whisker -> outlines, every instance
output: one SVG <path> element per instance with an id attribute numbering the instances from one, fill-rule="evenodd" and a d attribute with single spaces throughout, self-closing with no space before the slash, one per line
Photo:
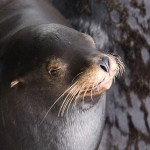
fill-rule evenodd
<path id="1" fill-rule="evenodd" d="M 65 111 L 66 107 L 67 107 L 67 113 L 68 113 L 68 109 L 69 109 L 69 107 L 70 107 L 71 103 L 73 100 L 75 96 L 77 97 L 75 99 L 76 100 L 78 96 L 81 93 L 81 90 L 84 84 L 81 82 L 80 84 L 77 84 L 78 87 L 76 91 L 74 91 L 74 94 L 72 95 L 72 97 L 70 97 L 70 99 L 67 100 L 65 103 L 66 103 L 64 106 L 65 108 L 64 107 L 62 111 Z M 80 85 L 82 85 L 82 87 L 80 88 Z M 78 95 L 76 96 L 76 94 Z M 69 106 L 67 107 L 67 105 Z M 69 101 L 71 101 L 69 102 Z M 82 85 L 83 84 L 83 85 Z M 78 89 L 79 89 L 79 90 Z M 78 94 L 77 93 L 78 93 Z M 69 103 L 69 104 L 68 103 Z M 62 114 L 63 114 L 63 113 Z"/>
<path id="2" fill-rule="evenodd" d="M 69 98 L 73 96 L 72 95 L 76 90 L 76 86 L 78 85 L 75 85 L 70 91 L 65 98 L 59 110 L 58 115 L 59 117 L 60 115 L 60 114 L 66 102 L 66 100 L 67 102 Z M 74 89 L 75 89 L 75 90 L 74 91 Z M 72 93 L 72 91 L 73 91 L 73 92 Z"/>
<path id="3" fill-rule="evenodd" d="M 77 98 L 78 99 L 80 95 L 83 90 L 81 89 L 80 88 L 79 92 L 74 101 L 74 105 L 72 107 L 74 106 L 75 107 L 77 102 Z"/>
<path id="4" fill-rule="evenodd" d="M 68 94 L 66 96 L 59 110 L 58 116 L 59 116 L 59 112 L 60 114 L 62 107 L 63 109 L 63 105 L 64 105 L 66 100 L 71 96 L 72 92 L 76 87 L 76 85 L 73 87 L 72 88 Z"/>
<path id="5" fill-rule="evenodd" d="M 76 96 L 75 100 L 77 98 L 76 94 L 80 92 L 78 91 L 72 98 L 72 100 L 71 98 L 67 108 L 66 113 L 68 116 L 68 111 L 73 100 L 75 96 Z"/>
<path id="6" fill-rule="evenodd" d="M 81 72 L 75 76 L 72 81 L 72 84 L 76 78 L 84 72 Z"/>
<path id="7" fill-rule="evenodd" d="M 90 84 L 86 89 L 84 93 L 82 99 L 84 104 L 84 98 L 86 94 L 90 87 Z M 83 91 L 84 91 L 84 90 L 83 89 Z"/>
<path id="8" fill-rule="evenodd" d="M 101 82 L 97 84 L 94 88 L 95 89 L 99 92 L 99 89 Z"/>
<path id="9" fill-rule="evenodd" d="M 75 92 L 71 95 L 70 99 L 69 99 L 66 101 L 64 106 L 63 107 L 62 112 L 61 110 L 61 115 L 62 117 L 65 111 L 67 106 L 68 106 L 69 102 L 71 102 L 74 98 L 75 96 L 78 92 L 78 90 L 74 91 Z"/>
<path id="10" fill-rule="evenodd" d="M 76 106 L 77 99 L 80 95 L 82 91 L 83 92 L 82 88 L 83 90 L 85 86 L 84 85 L 86 84 L 83 84 L 80 90 L 79 91 L 79 92 L 74 102 L 74 106 Z"/>
<path id="11" fill-rule="evenodd" d="M 78 81 L 77 81 L 72 85 L 59 97 L 52 105 L 48 110 L 43 118 L 39 124 L 39 127 L 41 125 L 47 116 L 50 111 L 56 103 L 60 100 L 63 95 L 64 97 L 64 93 L 65 94 L 74 86 L 76 86 L 74 85 L 78 83 Z"/>
<path id="12" fill-rule="evenodd" d="M 125 66 L 121 59 L 121 57 L 117 56 L 112 56 L 114 55 L 107 54 L 108 56 L 109 57 L 116 60 L 116 62 L 118 65 L 117 70 L 116 68 L 117 72 L 116 70 L 116 76 L 121 76 L 125 70 Z"/>
<path id="13" fill-rule="evenodd" d="M 91 93 L 90 91 L 91 95 L 91 100 L 94 101 L 92 95 L 93 95 L 92 92 L 94 88 L 95 84 L 94 82 L 91 89 Z"/>

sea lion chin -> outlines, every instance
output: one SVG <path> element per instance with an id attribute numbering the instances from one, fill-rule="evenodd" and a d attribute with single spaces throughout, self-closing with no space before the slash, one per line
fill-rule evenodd
<path id="1" fill-rule="evenodd" d="M 96 48 L 94 40 L 89 36 L 79 32 L 70 27 L 65 19 L 49 4 L 45 5 L 39 0 L 22 1 L 14 0 L 10 3 L 7 3 L 0 13 L 6 15 L 6 20 L 0 17 L 0 21 L 3 22 L 2 26 L 2 30 L 16 14 L 22 17 L 17 17 L 13 24 L 7 30 L 7 32 L 0 33 L 0 40 L 2 47 L 0 55 L 0 64 L 1 68 L 0 73 L 0 110 L 1 114 L 0 125 L 0 149 L 3 150 L 53 150 L 93 150 L 98 149 L 102 134 L 105 119 L 106 103 L 106 95 L 104 94 L 110 87 L 114 78 L 124 70 L 124 66 L 120 58 L 112 55 L 99 52 Z M 11 16 L 9 13 L 11 9 Z M 55 22 L 53 18 L 56 18 Z"/>

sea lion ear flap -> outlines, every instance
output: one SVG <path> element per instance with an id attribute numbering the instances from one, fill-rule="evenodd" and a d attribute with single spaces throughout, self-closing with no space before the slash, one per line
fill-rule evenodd
<path id="1" fill-rule="evenodd" d="M 10 84 L 11 89 L 12 88 L 19 84 L 19 83 L 23 83 L 25 81 L 22 79 L 15 79 L 17 80 L 13 80 Z"/>
<path id="2" fill-rule="evenodd" d="M 93 38 L 89 35 L 85 33 L 82 33 L 82 34 L 86 40 L 90 42 L 95 45 L 95 42 Z"/>
<path id="3" fill-rule="evenodd" d="M 11 88 L 17 85 L 17 83 L 18 85 L 20 81 L 18 80 L 13 80 L 10 85 Z"/>

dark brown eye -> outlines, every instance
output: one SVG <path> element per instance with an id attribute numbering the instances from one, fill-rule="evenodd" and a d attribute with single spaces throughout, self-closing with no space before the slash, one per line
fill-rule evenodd
<path id="1" fill-rule="evenodd" d="M 60 75 L 61 69 L 62 68 L 52 68 L 50 69 L 49 69 L 48 73 L 52 76 L 56 76 L 56 77 Z"/>

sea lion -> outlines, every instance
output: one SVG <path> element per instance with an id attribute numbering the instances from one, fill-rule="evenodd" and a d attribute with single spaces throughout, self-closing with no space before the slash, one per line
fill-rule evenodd
<path id="1" fill-rule="evenodd" d="M 110 87 L 114 78 L 124 70 L 124 66 L 120 58 L 116 56 L 99 52 L 96 48 L 93 40 L 90 36 L 81 33 L 69 27 L 69 23 L 57 11 L 51 4 L 41 0 L 9 0 L 1 4 L 0 19 L 1 25 L 0 40 L 1 44 L 0 61 L 1 70 L 0 71 L 0 110 L 1 114 L 0 125 L 0 150 L 58 150 L 94 150 L 98 149 L 102 133 L 105 117 L 106 97 L 105 93 Z"/>

